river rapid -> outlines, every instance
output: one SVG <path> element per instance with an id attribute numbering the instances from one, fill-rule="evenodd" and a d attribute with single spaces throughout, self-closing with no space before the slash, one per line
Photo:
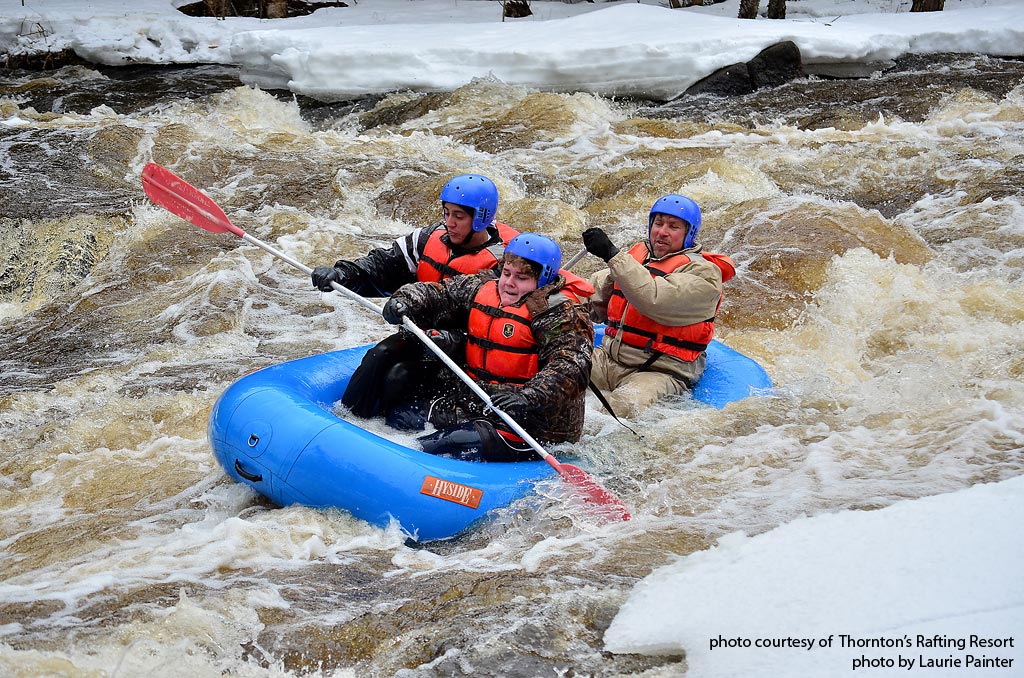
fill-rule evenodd
<path id="1" fill-rule="evenodd" d="M 47 73 L 8 71 L 0 76 L 0 674 L 7 676 L 681 676 L 686 658 L 605 653 L 601 635 L 640 578 L 737 530 L 756 535 L 804 515 L 877 508 L 1022 474 L 1024 462 L 1024 61 L 952 56 L 901 60 L 893 71 L 856 81 L 805 80 L 740 98 L 695 97 L 664 105 L 531 90 L 482 80 L 453 91 L 328 105 L 239 85 L 236 71 L 225 68 L 99 70 L 78 66 Z M 232 235 L 204 232 L 145 200 L 140 169 L 156 161 L 207 192 L 241 228 L 312 267 L 360 254 L 439 218 L 438 191 L 450 175 L 476 171 L 494 178 L 502 194 L 499 218 L 519 229 L 547 232 L 575 254 L 584 228 L 601 225 L 621 247 L 644 236 L 649 205 L 667 191 L 689 194 L 704 207 L 704 248 L 732 255 L 740 271 L 727 287 L 717 337 L 765 366 L 776 388 L 716 411 L 682 398 L 654 406 L 624 429 L 590 400 L 584 440 L 562 450 L 630 505 L 633 520 L 608 525 L 579 512 L 556 478 L 477 529 L 450 541 L 411 547 L 398 529 L 378 529 L 340 512 L 273 506 L 227 478 L 212 456 L 205 431 L 211 406 L 227 385 L 247 372 L 288 359 L 379 340 L 391 331 L 381 320 L 339 295 L 316 293 L 305 275 Z M 588 256 L 574 270 L 589 275 L 601 264 Z"/>

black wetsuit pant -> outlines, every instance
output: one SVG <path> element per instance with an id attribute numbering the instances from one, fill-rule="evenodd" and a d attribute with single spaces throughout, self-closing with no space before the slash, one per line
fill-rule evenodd
<path id="1" fill-rule="evenodd" d="M 428 357 L 426 348 L 411 334 L 400 331 L 384 339 L 366 353 L 358 367 L 353 373 L 342 399 L 342 404 L 355 415 L 364 418 L 385 414 L 409 399 L 410 395 L 421 393 L 432 377 L 436 376 L 443 365 L 438 361 Z"/>
<path id="2" fill-rule="evenodd" d="M 365 418 L 383 415 L 392 427 L 405 430 L 423 430 L 429 421 L 440 430 L 419 439 L 426 452 L 473 461 L 519 461 L 537 458 L 529 444 L 511 442 L 497 432 L 495 425 L 482 416 L 482 405 L 474 394 L 458 387 L 457 379 L 443 363 L 433 357 L 415 336 L 401 331 L 384 339 L 368 351 L 351 377 L 341 401 L 354 415 Z"/>

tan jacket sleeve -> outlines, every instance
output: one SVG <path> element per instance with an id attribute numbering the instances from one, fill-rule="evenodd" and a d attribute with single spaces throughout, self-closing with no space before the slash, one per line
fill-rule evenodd
<path id="1" fill-rule="evenodd" d="M 721 270 L 715 265 L 702 257 L 699 249 L 685 252 L 692 260 L 683 267 L 666 276 L 652 276 L 648 270 L 624 250 L 616 254 L 609 262 L 609 271 L 596 274 L 594 286 L 597 291 L 592 299 L 592 306 L 596 312 L 599 303 L 603 303 L 606 318 L 607 296 L 602 296 L 606 285 L 610 296 L 612 281 L 617 282 L 627 300 L 639 313 L 665 325 L 688 325 L 714 318 L 723 289 Z M 601 273 L 607 273 L 608 281 L 600 281 Z"/>
<path id="2" fill-rule="evenodd" d="M 589 281 L 595 289 L 594 293 L 588 300 L 588 307 L 590 318 L 593 322 L 600 323 L 605 323 L 607 320 L 607 307 L 614 285 L 614 281 L 611 277 L 611 273 L 609 269 L 605 268 L 592 275 Z"/>

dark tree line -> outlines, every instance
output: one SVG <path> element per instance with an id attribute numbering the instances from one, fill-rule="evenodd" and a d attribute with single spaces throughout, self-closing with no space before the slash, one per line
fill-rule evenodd
<path id="1" fill-rule="evenodd" d="M 322 1 L 310 0 L 195 0 L 197 1 L 178 7 L 179 11 L 191 16 L 228 17 L 282 18 L 307 15 L 322 7 L 347 7 L 346 3 L 340 0 L 326 0 Z"/>
<path id="2" fill-rule="evenodd" d="M 944 0 L 913 0 L 910 12 L 943 11 Z M 738 18 L 755 19 L 759 10 L 760 0 L 740 0 Z M 786 14 L 786 0 L 768 0 L 767 13 L 767 19 L 784 19 Z M 690 0 L 689 5 L 698 4 L 702 0 Z M 671 0 L 675 3 L 686 0 Z"/>
<path id="3" fill-rule="evenodd" d="M 321 7 L 348 5 L 341 0 L 326 1 L 306 0 L 200 0 L 192 5 L 180 8 L 188 14 L 222 17 L 231 16 L 251 16 L 263 18 L 278 18 L 307 14 Z M 530 15 L 530 0 L 496 0 L 501 4 L 503 17 L 521 17 Z M 942 11 L 944 7 L 944 0 L 912 0 L 911 12 Z M 738 18 L 755 19 L 760 8 L 761 0 L 740 0 Z M 767 0 L 766 16 L 770 19 L 784 19 L 786 15 L 786 0 Z M 668 0 L 668 7 L 675 8 L 712 4 L 725 0 Z"/>

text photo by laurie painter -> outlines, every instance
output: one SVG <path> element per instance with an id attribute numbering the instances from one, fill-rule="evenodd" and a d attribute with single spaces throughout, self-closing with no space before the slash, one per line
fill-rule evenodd
<path id="1" fill-rule="evenodd" d="M 906 670 L 921 669 L 1014 669 L 1014 660 L 1006 651 L 1016 648 L 1014 636 L 990 637 L 974 634 L 963 636 L 908 634 L 902 636 L 863 638 L 842 634 L 831 634 L 820 637 L 792 637 L 726 638 L 720 635 L 709 639 L 709 650 L 714 651 L 735 649 L 790 650 L 825 653 L 839 661 L 848 661 L 850 670 L 897 668 Z M 854 650 L 841 658 L 836 656 L 836 650 Z"/>

